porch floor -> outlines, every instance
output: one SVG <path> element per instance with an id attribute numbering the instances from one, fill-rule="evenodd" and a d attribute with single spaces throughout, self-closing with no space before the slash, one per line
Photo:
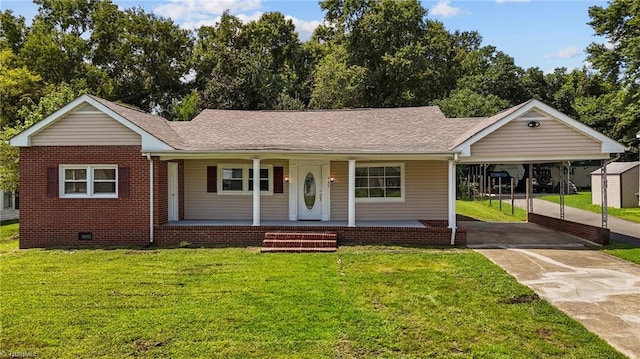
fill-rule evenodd
<path id="1" fill-rule="evenodd" d="M 165 224 L 167 226 L 252 226 L 252 220 L 182 220 L 178 221 L 170 221 Z M 261 222 L 261 226 L 282 226 L 305 227 L 347 227 L 348 221 L 271 221 L 265 220 Z M 356 227 L 383 227 L 414 228 L 425 228 L 424 224 L 417 220 L 398 220 L 394 221 L 356 221 Z"/>

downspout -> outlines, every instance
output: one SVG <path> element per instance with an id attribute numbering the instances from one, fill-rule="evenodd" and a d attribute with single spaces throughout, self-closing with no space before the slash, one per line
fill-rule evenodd
<path id="1" fill-rule="evenodd" d="M 601 202 L 602 228 L 608 228 L 608 191 L 607 174 L 606 169 L 607 165 L 618 160 L 622 156 L 618 153 L 616 153 L 614 158 L 610 158 L 609 160 L 603 162 L 601 169 Z"/>
<path id="2" fill-rule="evenodd" d="M 147 153 L 147 158 L 149 161 L 149 228 L 150 232 L 149 245 L 153 244 L 154 240 L 154 170 L 153 161 L 150 153 Z"/>
<path id="3" fill-rule="evenodd" d="M 451 210 L 453 214 L 450 219 L 451 223 L 451 240 L 450 242 L 451 246 L 455 246 L 455 242 L 457 225 L 456 215 L 455 211 L 456 205 L 455 198 L 456 200 L 456 175 L 455 177 L 456 172 L 455 168 L 457 163 L 459 159 L 458 157 L 458 153 L 454 153 L 453 166 L 453 179 L 450 179 L 450 186 L 453 186 L 453 200 L 450 204 Z"/>

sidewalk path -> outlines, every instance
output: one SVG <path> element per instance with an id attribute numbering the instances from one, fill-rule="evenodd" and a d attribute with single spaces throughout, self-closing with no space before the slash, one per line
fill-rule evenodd
<path id="1" fill-rule="evenodd" d="M 603 253 L 599 251 L 574 249 L 537 249 L 509 248 L 507 249 L 475 249 L 496 264 L 503 268 L 519 282 L 530 287 L 540 296 L 573 318 L 579 321 L 589 330 L 602 338 L 619 351 L 633 359 L 640 358 L 640 266 Z"/>
<path id="2" fill-rule="evenodd" d="M 608 227 L 611 231 L 611 239 L 617 241 L 633 245 L 640 246 L 640 223 L 636 223 L 621 219 L 612 216 L 608 216 Z M 601 214 L 587 211 L 567 206 L 565 206 L 565 220 L 596 226 L 602 226 Z M 533 203 L 533 212 L 539 214 L 560 219 L 560 208 L 559 204 L 534 198 Z M 526 199 L 515 199 L 515 205 L 526 210 Z"/>

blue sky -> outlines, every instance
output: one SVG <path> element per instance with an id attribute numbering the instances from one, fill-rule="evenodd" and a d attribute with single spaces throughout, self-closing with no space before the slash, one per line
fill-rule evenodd
<path id="1" fill-rule="evenodd" d="M 606 42 L 601 38 L 593 36 L 593 30 L 588 24 L 588 7 L 596 5 L 606 7 L 607 1 L 575 0 L 556 1 L 552 0 L 469 0 L 465 1 L 445 0 L 422 0 L 423 6 L 429 10 L 429 17 L 442 21 L 449 30 L 477 30 L 484 39 L 483 45 L 492 45 L 515 58 L 516 64 L 522 67 L 538 67 L 547 73 L 557 67 L 578 68 L 584 65 L 586 57 L 584 51 L 591 42 Z M 231 13 L 238 16 L 245 21 L 256 19 L 264 12 L 279 11 L 292 18 L 302 39 L 306 39 L 324 17 L 317 1 L 268 0 L 114 0 L 122 9 L 140 5 L 150 12 L 171 18 L 183 27 L 192 29 L 204 24 L 214 24 L 225 9 L 230 9 Z M 0 8 L 12 10 L 30 20 L 37 13 L 37 6 L 27 0 L 0 0 Z"/>

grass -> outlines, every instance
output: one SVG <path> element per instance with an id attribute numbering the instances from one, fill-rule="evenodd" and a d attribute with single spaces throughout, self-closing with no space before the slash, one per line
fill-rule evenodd
<path id="1" fill-rule="evenodd" d="M 621 354 L 545 301 L 531 296 L 532 292 L 478 253 L 468 250 L 440 250 L 382 247 L 342 247 L 334 254 L 260 254 L 257 249 L 65 250 L 17 250 L 13 239 L 13 248 L 1 248 L 0 353 L 31 353 L 41 357 L 80 358 L 118 357 L 323 358 L 410 358 L 414 357 L 511 358 L 551 357 L 582 358 L 624 358 Z M 515 304 L 509 304 L 514 297 L 534 299 Z M 2 228 L 3 237 L 16 229 Z"/>
<path id="2" fill-rule="evenodd" d="M 638 264 L 640 264 L 640 248 L 626 244 L 612 241 L 611 243 L 603 248 L 603 251 L 607 253 L 625 260 Z"/>
<path id="3" fill-rule="evenodd" d="M 498 200 L 492 200 L 491 206 L 490 208 L 488 198 L 483 201 L 461 200 L 456 200 L 456 210 L 457 214 L 473 218 L 477 220 L 489 222 L 515 222 L 526 221 L 527 214 L 525 210 L 517 207 L 514 208 L 514 215 L 511 214 L 511 205 L 503 202 L 502 205 L 502 210 L 498 209 L 500 205 Z"/>
<path id="4" fill-rule="evenodd" d="M 19 230 L 19 225 L 17 221 L 8 221 L 0 224 L 0 252 L 7 251 L 17 247 Z"/>
<path id="5" fill-rule="evenodd" d="M 577 194 L 565 195 L 565 205 L 571 207 L 598 213 L 601 213 L 602 209 L 601 205 L 595 205 L 591 203 L 591 192 L 581 192 Z M 618 208 L 608 207 L 608 215 L 638 223 L 640 223 L 640 208 Z M 555 203 L 559 203 L 559 195 L 546 195 L 537 198 Z"/>

